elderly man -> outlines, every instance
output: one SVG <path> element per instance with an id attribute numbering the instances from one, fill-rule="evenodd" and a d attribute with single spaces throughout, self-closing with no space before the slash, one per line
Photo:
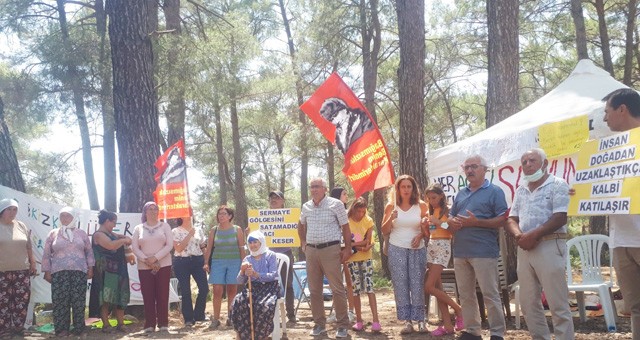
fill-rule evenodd
<path id="1" fill-rule="evenodd" d="M 565 275 L 567 252 L 566 242 L 567 234 L 567 213 L 569 201 L 568 186 L 564 180 L 548 173 L 548 161 L 543 150 L 535 148 L 524 153 L 521 158 L 524 184 L 517 188 L 506 228 L 518 242 L 518 254 L 517 272 L 520 285 L 520 295 L 524 316 L 532 339 L 552 339 L 541 300 L 541 291 L 544 290 L 552 315 L 554 334 L 557 340 L 574 339 L 574 326 L 568 299 L 569 295 Z"/>
<path id="2" fill-rule="evenodd" d="M 633 335 L 633 340 L 640 340 L 640 284 L 640 228 L 640 215 L 609 215 L 610 246 L 613 250 L 613 262 L 626 307 L 630 310 Z M 612 131 L 625 131 L 640 127 L 640 95 L 634 89 L 624 88 L 613 91 L 602 99 L 606 102 L 604 120 Z"/>
<path id="3" fill-rule="evenodd" d="M 286 291 L 286 310 L 288 321 L 291 323 L 296 323 L 294 304 L 293 277 L 293 265 L 294 259 L 291 247 L 282 247 L 276 248 L 272 247 L 271 250 L 277 253 L 283 254 L 289 257 L 290 265 L 289 263 L 288 277 L 284 278 L 285 272 L 285 267 L 280 274 L 282 278 L 282 282 L 287 282 Z M 271 191 L 268 196 L 269 208 L 272 209 L 281 209 L 285 208 L 285 198 L 283 193 L 279 191 Z"/>
<path id="4" fill-rule="evenodd" d="M 485 160 L 480 156 L 476 155 L 466 159 L 462 166 L 467 179 L 468 185 L 458 193 L 450 210 L 449 227 L 454 234 L 453 250 L 455 274 L 457 280 L 465 328 L 459 339 L 466 340 L 482 339 L 481 334 L 481 321 L 475 287 L 476 278 L 483 295 L 485 304 L 488 310 L 488 316 L 491 333 L 491 340 L 503 339 L 506 325 L 502 308 L 499 284 L 498 265 L 499 250 L 498 231 L 504 224 L 507 205 L 503 191 L 498 187 L 490 183 L 485 177 L 488 167 Z"/>
<path id="5" fill-rule="evenodd" d="M 335 308 L 338 324 L 336 338 L 348 337 L 347 329 L 350 325 L 347 310 L 347 302 L 341 266 L 351 255 L 351 233 L 349 228 L 348 219 L 343 203 L 339 200 L 326 196 L 327 184 L 321 177 L 310 180 L 310 190 L 311 200 L 303 204 L 298 228 L 302 249 L 306 252 L 307 278 L 310 293 L 312 313 L 315 325 L 310 335 L 315 336 L 320 335 L 326 332 L 326 318 L 324 310 L 323 294 L 323 276 L 327 276 L 333 296 L 333 303 Z M 344 237 L 345 247 L 342 251 L 340 245 L 341 237 Z"/>

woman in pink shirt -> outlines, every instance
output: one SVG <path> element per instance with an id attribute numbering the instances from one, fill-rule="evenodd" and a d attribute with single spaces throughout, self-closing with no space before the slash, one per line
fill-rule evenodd
<path id="1" fill-rule="evenodd" d="M 160 331 L 168 332 L 169 292 L 172 260 L 170 253 L 173 247 L 173 236 L 170 226 L 166 223 L 158 220 L 158 205 L 154 202 L 148 202 L 143 206 L 142 217 L 142 223 L 135 227 L 132 238 L 132 248 L 138 260 L 138 270 L 143 298 L 145 319 L 144 332 L 150 333 L 155 331 L 157 325 Z"/>

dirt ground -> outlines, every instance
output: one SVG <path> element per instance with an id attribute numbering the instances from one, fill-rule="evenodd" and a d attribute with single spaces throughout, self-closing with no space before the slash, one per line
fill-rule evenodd
<path id="1" fill-rule="evenodd" d="M 154 333 L 148 336 L 142 334 L 142 322 L 140 321 L 128 326 L 129 334 L 105 334 L 97 330 L 90 330 L 84 338 L 91 339 L 124 339 L 147 338 L 161 339 L 170 338 L 231 340 L 236 338 L 232 327 L 223 326 L 226 319 L 226 313 L 223 308 L 222 318 L 223 324 L 215 331 L 208 329 L 208 323 L 198 324 L 190 329 L 183 328 L 181 314 L 173 303 L 170 318 L 171 329 L 169 333 Z M 403 325 L 396 320 L 394 297 L 390 288 L 376 292 L 380 320 L 383 328 L 381 333 L 371 333 L 369 324 L 365 330 L 360 332 L 349 331 L 350 339 L 438 339 L 427 334 L 400 335 L 399 332 Z M 617 327 L 618 333 L 607 333 L 603 316 L 590 317 L 583 323 L 575 316 L 574 321 L 576 332 L 576 339 L 631 339 L 629 318 L 623 316 L 618 318 Z M 304 301 L 300 306 L 297 324 L 287 324 L 287 339 L 310 339 L 309 333 L 313 326 L 310 310 Z M 506 339 L 531 339 L 523 322 L 523 329 L 516 330 L 513 316 L 507 322 Z M 366 297 L 363 301 L 363 319 L 370 322 L 371 316 Z M 335 333 L 334 325 L 328 325 L 328 334 L 315 339 L 335 339 Z M 428 330 L 434 330 L 439 322 L 434 315 L 430 315 Z M 25 338 L 30 339 L 43 339 L 53 337 L 50 335 L 34 333 Z M 489 339 L 488 325 L 485 325 L 484 338 Z M 207 306 L 207 312 L 212 313 L 212 306 L 210 301 Z M 442 339 L 455 339 L 454 335 L 439 337 Z M 225 301 L 222 306 L 227 306 Z M 331 304 L 327 302 L 327 308 Z"/>

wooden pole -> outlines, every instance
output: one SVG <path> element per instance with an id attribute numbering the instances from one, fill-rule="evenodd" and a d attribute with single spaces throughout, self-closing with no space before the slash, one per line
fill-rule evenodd
<path id="1" fill-rule="evenodd" d="M 251 277 L 249 277 L 248 280 L 248 285 L 249 303 L 250 315 L 251 335 L 251 340 L 255 340 L 254 328 L 253 311 L 252 296 L 252 292 Z"/>

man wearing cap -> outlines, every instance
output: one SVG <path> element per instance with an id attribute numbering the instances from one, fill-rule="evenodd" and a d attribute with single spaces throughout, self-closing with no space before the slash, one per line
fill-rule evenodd
<path id="1" fill-rule="evenodd" d="M 270 248 L 273 252 L 283 254 L 289 256 L 289 265 L 288 276 L 286 279 L 287 284 L 286 289 L 286 310 L 288 321 L 295 324 L 296 320 L 294 306 L 293 276 L 293 265 L 294 259 L 291 247 L 282 247 L 274 248 Z M 280 191 L 271 191 L 268 196 L 269 206 L 270 209 L 281 209 L 285 208 L 285 201 L 284 194 Z M 280 274 L 283 282 L 285 282 L 285 267 Z"/>
<path id="2" fill-rule="evenodd" d="M 568 184 L 562 179 L 548 173 L 548 161 L 543 149 L 535 148 L 524 153 L 521 158 L 524 184 L 519 186 L 515 194 L 506 229 L 518 242 L 517 257 L 517 272 L 520 285 L 520 295 L 524 316 L 532 339 L 551 339 L 551 335 L 547 322 L 541 300 L 541 290 L 545 293 L 552 315 L 553 327 L 555 339 L 574 339 L 574 328 L 572 315 L 569 304 L 569 293 L 565 276 L 567 253 L 566 239 L 567 235 L 567 213 L 569 201 Z"/>
<path id="3" fill-rule="evenodd" d="M 335 308 L 338 324 L 336 338 L 343 338 L 348 336 L 349 321 L 346 295 L 341 268 L 341 264 L 347 261 L 351 254 L 351 234 L 347 214 L 341 201 L 327 196 L 327 185 L 325 180 L 321 178 L 313 178 L 309 184 L 311 200 L 303 204 L 298 229 L 302 248 L 306 256 L 307 278 L 310 294 L 312 313 L 315 325 L 310 335 L 317 336 L 326 333 L 326 317 L 324 309 L 323 292 L 323 276 L 327 276 L 333 296 L 333 303 Z M 345 247 L 341 250 L 340 245 L 341 237 L 344 237 Z"/>

